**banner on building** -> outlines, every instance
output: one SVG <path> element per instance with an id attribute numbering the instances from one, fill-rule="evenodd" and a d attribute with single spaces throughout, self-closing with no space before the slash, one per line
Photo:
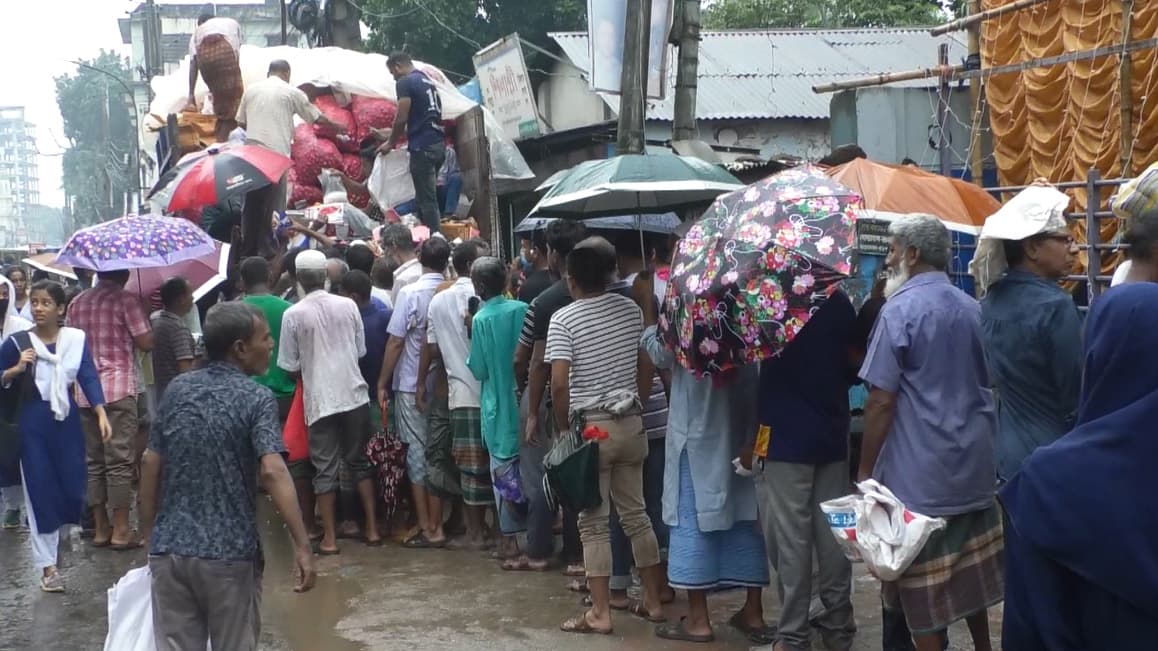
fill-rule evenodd
<path id="1" fill-rule="evenodd" d="M 589 73 L 589 83 L 595 91 L 620 94 L 626 15 L 626 0 L 588 0 L 588 36 L 591 66 Z M 647 98 L 662 99 L 665 95 L 668 60 L 669 56 L 668 37 L 672 25 L 674 5 L 673 0 L 651 0 L 651 14 Z"/>
<path id="2" fill-rule="evenodd" d="M 484 105 L 492 111 L 507 135 L 515 140 L 537 137 L 541 132 L 533 89 L 529 79 L 519 38 L 517 33 L 508 36 L 490 45 L 473 55 L 473 61 L 480 87 Z"/>

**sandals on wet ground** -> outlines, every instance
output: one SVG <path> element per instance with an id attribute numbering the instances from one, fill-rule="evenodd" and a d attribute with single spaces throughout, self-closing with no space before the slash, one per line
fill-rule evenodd
<path id="1" fill-rule="evenodd" d="M 715 641 L 714 634 L 694 634 L 687 631 L 685 625 L 686 618 L 681 618 L 678 622 L 661 624 L 657 625 L 655 629 L 655 635 L 662 639 L 695 643 L 710 643 Z"/>
<path id="2" fill-rule="evenodd" d="M 517 558 L 504 560 L 499 566 L 505 571 L 523 571 L 542 572 L 549 569 L 549 562 L 545 561 L 534 561 L 525 556 Z"/>
<path id="3" fill-rule="evenodd" d="M 438 541 L 432 541 L 426 537 L 425 533 L 420 532 L 404 542 L 403 547 L 411 549 L 441 549 L 446 547 L 446 540 Z"/>
<path id="4" fill-rule="evenodd" d="M 314 554 L 321 556 L 333 556 L 340 555 L 341 551 L 340 548 L 328 549 L 321 548 L 321 540 L 312 542 L 312 550 Z"/>
<path id="5" fill-rule="evenodd" d="M 50 576 L 42 576 L 40 583 L 41 591 L 48 593 L 61 593 L 65 592 L 65 587 L 63 579 L 59 572 L 51 574 Z"/>
<path id="6" fill-rule="evenodd" d="M 564 632 L 580 634 L 610 635 L 614 629 L 609 629 L 605 631 L 596 629 L 588 622 L 586 612 L 565 621 L 560 625 L 560 629 Z"/>
<path id="7" fill-rule="evenodd" d="M 666 622 L 666 618 L 661 611 L 659 615 L 654 615 L 646 608 L 642 602 L 637 601 L 631 603 L 626 609 L 630 614 L 656 624 Z"/>
<path id="8" fill-rule="evenodd" d="M 113 551 L 122 552 L 135 550 L 143 547 L 143 541 L 139 540 L 135 540 L 125 543 L 113 543 L 110 541 L 108 548 Z"/>
<path id="9" fill-rule="evenodd" d="M 573 577 L 586 577 L 585 566 L 581 563 L 572 563 L 565 566 L 563 573 L 564 576 Z"/>
<path id="10" fill-rule="evenodd" d="M 575 579 L 567 583 L 567 589 L 572 592 L 583 594 L 589 593 L 589 588 L 585 577 L 580 579 Z"/>
<path id="11" fill-rule="evenodd" d="M 766 625 L 759 627 L 751 627 L 744 621 L 742 612 L 736 612 L 729 620 L 729 625 L 747 637 L 750 642 L 759 645 L 769 645 L 774 643 L 777 638 L 777 627 Z"/>

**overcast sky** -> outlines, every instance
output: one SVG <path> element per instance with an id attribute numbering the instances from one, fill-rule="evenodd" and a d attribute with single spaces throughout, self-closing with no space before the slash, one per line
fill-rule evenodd
<path id="1" fill-rule="evenodd" d="M 0 60 L 5 62 L 0 78 L 0 106 L 22 105 L 26 107 L 26 118 L 36 124 L 37 146 L 42 155 L 39 160 L 41 203 L 56 207 L 63 206 L 63 194 L 60 188 L 60 153 L 65 143 L 55 97 L 54 77 L 76 69 L 68 60 L 95 57 L 101 49 L 116 50 L 127 56 L 130 48 L 122 43 L 116 20 L 140 4 L 140 0 L 34 0 L 26 2 L 4 2 L 5 15 L 0 24 Z M 202 0 L 158 0 L 158 4 L 207 4 Z M 246 0 L 227 1 L 215 4 L 245 4 Z"/>

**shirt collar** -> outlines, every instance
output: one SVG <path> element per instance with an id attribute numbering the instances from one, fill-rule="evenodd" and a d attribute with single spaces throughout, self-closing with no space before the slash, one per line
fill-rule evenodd
<path id="1" fill-rule="evenodd" d="M 419 264 L 418 258 L 413 258 L 405 262 L 400 265 L 394 272 L 394 276 L 397 277 L 404 272 Z"/>
<path id="2" fill-rule="evenodd" d="M 937 271 L 931 271 L 918 274 L 909 279 L 891 298 L 895 298 L 900 295 L 912 289 L 928 285 L 941 284 L 949 284 L 949 280 L 948 276 L 945 272 Z"/>

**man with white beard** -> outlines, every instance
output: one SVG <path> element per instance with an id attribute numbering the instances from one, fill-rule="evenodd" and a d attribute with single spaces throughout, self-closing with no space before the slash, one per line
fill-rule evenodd
<path id="1" fill-rule="evenodd" d="M 941 650 L 943 632 L 956 621 L 966 619 L 976 650 L 991 650 L 986 609 L 1002 600 L 1004 589 L 1002 517 L 994 497 L 996 478 L 994 443 L 997 422 L 995 404 L 983 346 L 979 303 L 953 286 L 945 272 L 950 256 L 949 231 L 933 216 L 911 214 L 890 224 L 891 243 L 886 262 L 889 275 L 885 293 L 888 299 L 879 316 L 860 375 L 871 388 L 865 407 L 865 431 L 858 480 L 875 479 L 887 487 L 913 512 L 946 519 L 947 527 L 934 533 L 899 580 L 882 584 L 882 598 L 887 610 L 903 610 L 918 651 Z"/>

